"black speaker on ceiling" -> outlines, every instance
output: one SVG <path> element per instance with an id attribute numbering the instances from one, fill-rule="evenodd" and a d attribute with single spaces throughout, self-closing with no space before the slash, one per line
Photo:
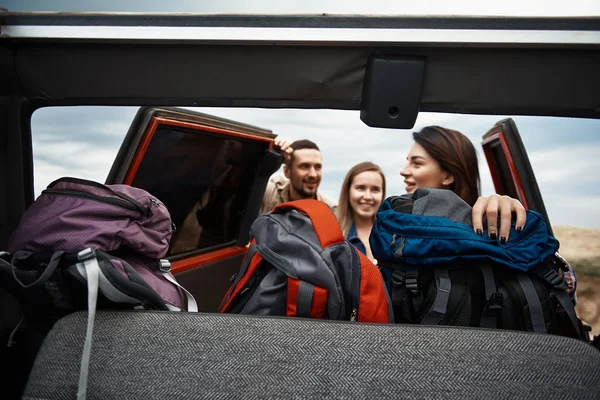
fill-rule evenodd
<path id="1" fill-rule="evenodd" d="M 362 88 L 361 107 L 360 119 L 370 127 L 409 129 L 413 128 L 419 111 L 424 79 L 425 59 L 420 57 L 396 55 L 392 56 L 371 56 L 368 61 Z"/>

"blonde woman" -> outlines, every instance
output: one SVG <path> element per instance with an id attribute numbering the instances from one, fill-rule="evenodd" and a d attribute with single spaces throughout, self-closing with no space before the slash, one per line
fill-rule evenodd
<path id="1" fill-rule="evenodd" d="M 386 184 L 384 174 L 379 166 L 371 162 L 362 162 L 351 168 L 344 179 L 339 199 L 337 214 L 340 225 L 346 239 L 371 260 L 376 262 L 372 254 L 369 243 L 369 238 L 375 219 L 377 211 L 385 197 Z"/>

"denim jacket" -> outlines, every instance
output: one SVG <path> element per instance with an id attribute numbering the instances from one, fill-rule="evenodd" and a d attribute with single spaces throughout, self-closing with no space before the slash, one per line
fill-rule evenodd
<path id="1" fill-rule="evenodd" d="M 365 255 L 367 255 L 366 248 L 365 246 L 358 236 L 357 233 L 354 223 L 352 223 L 349 230 L 347 235 L 346 236 L 346 240 L 349 242 Z"/>

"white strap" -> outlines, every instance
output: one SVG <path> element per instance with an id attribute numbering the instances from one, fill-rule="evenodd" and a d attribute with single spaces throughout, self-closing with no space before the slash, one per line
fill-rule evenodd
<path id="1" fill-rule="evenodd" d="M 163 274 L 167 280 L 174 284 L 183 290 L 186 295 L 187 299 L 187 311 L 190 312 L 198 312 L 198 307 L 195 299 L 191 293 L 177 282 L 170 273 L 163 273 Z"/>
<path id="2" fill-rule="evenodd" d="M 100 268 L 93 249 L 89 248 L 78 253 L 78 259 L 84 263 L 78 263 L 78 267 L 83 264 L 86 276 L 88 289 L 88 316 L 86 336 L 82 355 L 78 389 L 77 396 L 78 399 L 85 399 L 87 394 L 89 367 L 91 351 L 92 337 L 96 308 L 98 294 L 99 278 Z"/>

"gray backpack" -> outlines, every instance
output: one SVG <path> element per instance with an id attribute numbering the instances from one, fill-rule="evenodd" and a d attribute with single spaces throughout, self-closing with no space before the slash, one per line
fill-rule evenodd
<path id="1" fill-rule="evenodd" d="M 387 323 L 393 321 L 389 300 L 380 272 L 375 265 L 344 238 L 337 220 L 330 207 L 319 200 L 298 200 L 278 205 L 272 212 L 261 215 L 250 228 L 253 238 L 239 272 L 232 278 L 233 282 L 218 310 L 223 313 L 281 316 Z"/>

